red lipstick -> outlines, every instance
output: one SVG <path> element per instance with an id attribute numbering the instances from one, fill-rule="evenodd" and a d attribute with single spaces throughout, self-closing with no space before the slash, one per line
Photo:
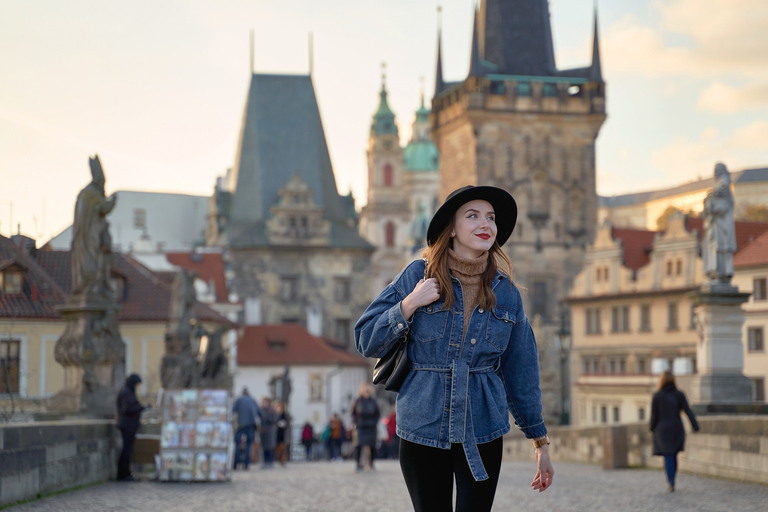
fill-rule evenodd
<path id="1" fill-rule="evenodd" d="M 490 235 L 489 234 L 481 233 L 482 234 L 477 234 L 476 236 L 482 239 L 486 240 L 490 239 Z"/>

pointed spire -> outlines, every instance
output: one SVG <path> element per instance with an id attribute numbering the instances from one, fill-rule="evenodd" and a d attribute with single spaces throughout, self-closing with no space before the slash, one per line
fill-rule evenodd
<path id="1" fill-rule="evenodd" d="M 478 17 L 478 9 L 475 5 L 474 12 L 474 20 L 471 53 L 470 67 L 468 76 L 482 76 L 484 73 L 480 58 Z"/>
<path id="2" fill-rule="evenodd" d="M 594 13 L 594 26 L 593 41 L 592 64 L 590 70 L 589 78 L 599 82 L 603 82 L 599 46 L 598 21 L 597 2 L 595 2 Z"/>
<path id="3" fill-rule="evenodd" d="M 381 77 L 382 84 L 380 94 L 380 104 L 376 112 L 373 117 L 372 131 L 378 134 L 397 133 L 397 128 L 395 122 L 395 116 L 388 104 L 387 100 L 386 79 L 386 63 L 382 62 L 381 66 L 382 70 Z"/>
<path id="4" fill-rule="evenodd" d="M 438 5 L 438 35 L 437 58 L 436 74 L 434 95 L 436 96 L 443 91 L 445 84 L 443 80 L 441 50 L 442 15 L 442 7 Z"/>

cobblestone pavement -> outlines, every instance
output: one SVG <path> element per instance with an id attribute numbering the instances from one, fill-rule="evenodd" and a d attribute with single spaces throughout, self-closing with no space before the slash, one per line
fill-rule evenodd
<path id="1" fill-rule="evenodd" d="M 377 461 L 377 471 L 355 473 L 353 463 L 336 464 L 327 462 L 295 463 L 267 470 L 252 467 L 248 472 L 235 472 L 232 483 L 163 483 L 151 482 L 121 483 L 111 482 L 53 496 L 10 508 L 12 512 L 60 512 L 67 511 L 90 512 L 124 511 L 289 512 L 391 512 L 412 510 L 397 461 Z M 662 471 L 637 469 L 608 471 L 596 466 L 556 463 L 555 483 L 551 489 L 541 493 L 531 490 L 529 486 L 535 471 L 532 462 L 504 462 L 493 511 L 609 512 L 765 512 L 768 508 L 768 486 L 743 484 L 682 474 L 678 475 L 677 492 L 668 494 Z"/>

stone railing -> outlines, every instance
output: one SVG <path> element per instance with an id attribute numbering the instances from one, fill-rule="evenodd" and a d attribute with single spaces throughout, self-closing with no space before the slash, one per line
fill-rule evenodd
<path id="1" fill-rule="evenodd" d="M 80 420 L 0 424 L 0 506 L 41 495 L 110 479 L 116 472 L 116 444 L 114 420 L 87 420 Z"/>
<path id="2" fill-rule="evenodd" d="M 768 484 L 768 416 L 709 416 L 699 417 L 700 433 L 692 433 L 686 417 L 683 421 L 687 430 L 685 449 L 679 456 L 679 469 L 684 472 L 756 483 Z M 653 456 L 652 437 L 647 422 L 599 427 L 549 427 L 549 435 L 551 440 L 550 453 L 553 460 L 602 465 L 606 469 L 634 467 L 651 467 L 660 468 L 664 465 L 662 457 Z M 505 458 L 512 460 L 533 460 L 534 453 L 531 442 L 514 429 L 505 438 Z"/>

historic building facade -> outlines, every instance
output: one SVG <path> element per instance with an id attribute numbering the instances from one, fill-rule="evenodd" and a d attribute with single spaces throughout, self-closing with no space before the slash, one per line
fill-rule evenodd
<path id="1" fill-rule="evenodd" d="M 577 275 L 568 301 L 572 315 L 572 346 L 570 364 L 572 406 L 571 417 L 573 425 L 588 425 L 649 421 L 650 403 L 660 372 L 668 368 L 676 375 L 679 386 L 688 393 L 692 375 L 697 372 L 696 354 L 699 341 L 689 294 L 706 282 L 700 251 L 703 220 L 678 214 L 671 216 L 666 232 L 618 228 L 605 221 L 599 230 L 594 243 L 588 248 L 583 270 Z M 737 251 L 733 263 L 739 262 L 733 282 L 743 292 L 753 291 L 753 297 L 743 307 L 747 318 L 744 329 L 744 373 L 752 379 L 755 399 L 763 399 L 767 369 L 762 334 L 766 319 L 764 291 L 766 271 L 765 247 L 768 224 L 736 222 Z"/>
<path id="2" fill-rule="evenodd" d="M 233 276 L 230 287 L 244 303 L 246 325 L 300 323 L 312 334 L 335 339 L 351 348 L 354 323 L 370 302 L 371 254 L 375 248 L 358 234 L 358 218 L 351 195 L 342 196 L 338 193 L 311 78 L 307 75 L 273 75 L 252 73 L 234 166 L 224 179 L 219 179 L 211 201 L 206 239 L 208 244 L 225 247 Z"/>
<path id="3" fill-rule="evenodd" d="M 367 152 L 368 170 L 368 188 L 367 203 L 362 209 L 360 216 L 360 234 L 376 248 L 372 261 L 371 293 L 374 297 L 392 280 L 406 263 L 415 257 L 419 257 L 425 242 L 428 223 L 436 208 L 439 185 L 439 154 L 431 138 L 428 119 L 429 110 L 425 108 L 423 100 L 416 114 L 410 141 L 404 148 L 400 145 L 398 129 L 395 116 L 388 104 L 386 85 L 382 83 L 379 106 L 372 120 Z"/>
<path id="4" fill-rule="evenodd" d="M 561 302 L 584 261 L 585 247 L 593 240 L 597 222 L 597 200 L 595 170 L 595 142 L 605 118 L 605 84 L 602 77 L 596 15 L 594 30 L 591 65 L 580 69 L 558 70 L 555 63 L 547 0 L 483 0 L 475 14 L 469 73 L 463 81 L 450 83 L 443 80 L 441 43 L 438 47 L 436 80 L 431 119 L 433 136 L 441 157 L 441 199 L 453 190 L 466 185 L 495 185 L 510 191 L 517 201 L 519 214 L 515 232 L 506 247 L 515 267 L 514 280 L 527 290 L 524 299 L 528 318 L 541 317 L 540 354 L 546 420 L 560 419 L 559 359 L 554 348 L 554 332 L 566 321 Z"/>

